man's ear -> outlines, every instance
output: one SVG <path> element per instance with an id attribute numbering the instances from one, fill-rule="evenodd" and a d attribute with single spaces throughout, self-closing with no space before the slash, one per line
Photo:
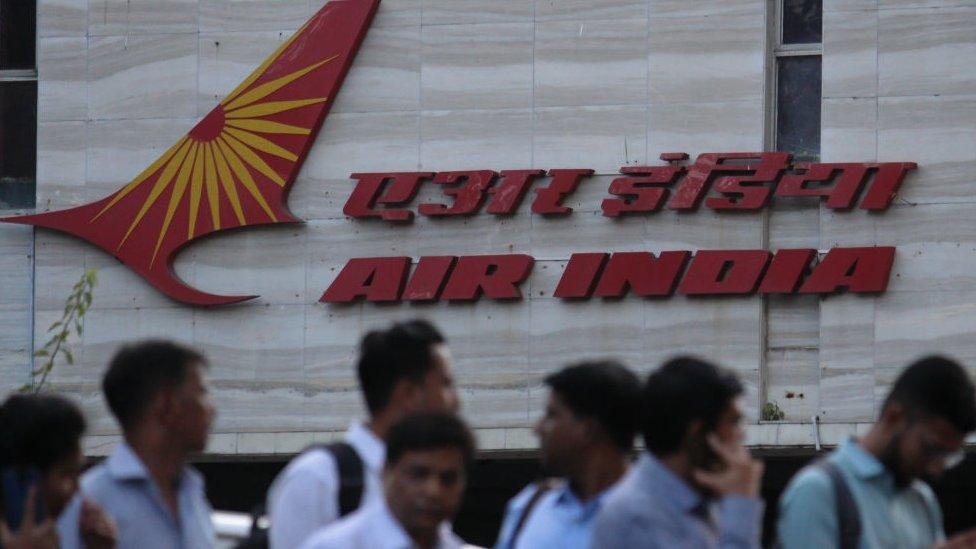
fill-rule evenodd
<path id="1" fill-rule="evenodd" d="M 159 391 L 154 395 L 149 409 L 151 416 L 166 425 L 171 422 L 177 410 L 176 395 L 176 391 L 167 388 Z"/>
<path id="2" fill-rule="evenodd" d="M 421 398 L 420 389 L 418 385 L 406 379 L 401 379 L 395 385 L 391 395 L 390 402 L 394 407 L 408 412 L 413 411 L 420 407 L 418 402 Z"/>
<path id="3" fill-rule="evenodd" d="M 696 439 L 700 439 L 705 436 L 705 425 L 704 421 L 698 419 L 692 421 L 689 423 L 682 441 L 682 446 L 683 446 Z"/>

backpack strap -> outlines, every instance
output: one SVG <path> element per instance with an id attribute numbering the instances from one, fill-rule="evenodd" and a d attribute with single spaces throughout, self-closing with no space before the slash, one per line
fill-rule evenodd
<path id="1" fill-rule="evenodd" d="M 336 442 L 319 446 L 319 448 L 331 454 L 336 462 L 340 484 L 338 497 L 339 509 L 339 518 L 343 517 L 358 509 L 361 503 L 364 489 L 364 465 L 362 459 L 353 447 L 348 442 Z"/>
<path id="2" fill-rule="evenodd" d="M 815 465 L 827 474 L 831 481 L 834 493 L 838 524 L 839 540 L 839 549 L 858 549 L 861 536 L 861 525 L 859 509 L 847 482 L 838 466 L 829 460 L 821 460 Z"/>
<path id="3" fill-rule="evenodd" d="M 512 533 L 508 547 L 514 549 L 518 539 L 528 519 L 535 507 L 544 495 L 558 484 L 558 479 L 547 478 L 536 482 L 536 490 L 528 501 L 519 518 Z"/>

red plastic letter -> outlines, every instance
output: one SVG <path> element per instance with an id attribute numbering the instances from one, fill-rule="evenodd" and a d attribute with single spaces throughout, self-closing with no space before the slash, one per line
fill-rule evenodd
<path id="1" fill-rule="evenodd" d="M 555 291 L 553 296 L 557 298 L 571 299 L 578 298 L 589 298 L 592 294 L 598 276 L 604 265 L 609 254 L 603 253 L 576 253 L 571 256 Z"/>
<path id="2" fill-rule="evenodd" d="M 908 171 L 917 169 L 917 163 L 902 162 L 904 163 L 877 163 L 877 172 L 866 194 L 859 207 L 868 210 L 884 210 L 889 207 L 902 182 Z"/>
<path id="3" fill-rule="evenodd" d="M 895 247 L 860 247 L 856 248 L 834 248 L 829 251 L 800 288 L 800 293 L 832 293 L 843 287 L 848 287 L 850 292 L 865 293 L 880 293 L 886 290 L 895 254 Z"/>
<path id="4" fill-rule="evenodd" d="M 833 209 L 847 209 L 853 207 L 871 165 L 860 163 L 836 163 L 818 164 L 800 163 L 795 167 L 804 173 L 787 174 L 781 180 L 774 195 L 782 197 L 795 197 L 818 196 L 827 198 L 826 207 Z M 820 186 L 816 188 L 808 188 L 807 183 L 827 183 L 835 179 L 833 186 Z"/>
<path id="5" fill-rule="evenodd" d="M 621 168 L 621 173 L 638 175 L 640 177 L 623 177 L 613 180 L 608 190 L 608 193 L 622 198 L 606 199 L 602 202 L 603 215 L 609 217 L 618 217 L 621 213 L 636 212 L 650 212 L 659 210 L 668 193 L 667 189 L 662 187 L 672 184 L 677 175 L 683 172 L 686 168 L 682 166 L 668 166 L 630 167 Z"/>
<path id="6" fill-rule="evenodd" d="M 485 198 L 487 189 L 497 175 L 495 171 L 487 170 L 473 171 L 441 172 L 436 174 L 434 180 L 435 184 L 454 186 L 444 188 L 443 195 L 455 197 L 454 203 L 449 207 L 442 204 L 422 204 L 417 208 L 420 214 L 428 216 L 443 216 L 468 215 L 476 213 L 481 207 Z"/>
<path id="7" fill-rule="evenodd" d="M 553 178 L 548 187 L 535 189 L 537 196 L 532 205 L 532 213 L 550 215 L 559 214 L 563 215 L 571 213 L 573 209 L 561 205 L 564 198 L 573 193 L 577 189 L 581 179 L 594 173 L 593 169 L 553 169 L 548 172 Z"/>
<path id="8" fill-rule="evenodd" d="M 776 252 L 764 276 L 759 291 L 764 294 L 776 293 L 783 294 L 791 294 L 796 292 L 805 270 L 817 252 L 813 249 L 782 249 Z"/>
<path id="9" fill-rule="evenodd" d="M 733 294 L 749 294 L 754 292 L 771 255 L 767 250 L 706 250 L 696 253 L 679 288 L 680 293 L 688 295 Z"/>
<path id="10" fill-rule="evenodd" d="M 498 215 L 513 215 L 521 204 L 528 189 L 534 179 L 545 174 L 545 170 L 506 170 L 500 172 L 501 182 L 487 190 L 493 197 L 487 208 L 487 213 Z"/>
<path id="11" fill-rule="evenodd" d="M 356 258 L 349 261 L 321 298 L 320 302 L 337 303 L 347 303 L 362 297 L 371 302 L 392 302 L 399 301 L 401 292 L 411 261 L 409 257 L 381 257 L 377 258 Z"/>
<path id="12" fill-rule="evenodd" d="M 753 175 L 728 175 L 719 177 L 714 184 L 714 189 L 726 196 L 709 198 L 704 202 L 708 208 L 719 210 L 757 210 L 766 206 L 771 195 L 773 186 L 788 165 L 790 154 L 781 152 L 767 152 L 756 156 L 761 159 L 758 165 L 751 164 L 745 165 L 722 165 L 724 170 L 732 169 L 736 171 L 754 170 Z"/>
<path id="13" fill-rule="evenodd" d="M 364 218 L 377 217 L 389 221 L 410 221 L 413 217 L 413 211 L 401 209 L 376 209 L 375 204 L 405 204 L 411 201 L 416 195 L 421 180 L 433 176 L 432 172 L 397 172 L 393 173 L 354 173 L 350 175 L 359 182 L 344 207 L 343 214 L 355 218 Z M 386 192 L 381 195 L 385 185 L 389 180 L 393 180 Z"/>
<path id="14" fill-rule="evenodd" d="M 600 297 L 622 297 L 630 287 L 637 296 L 665 296 L 673 294 L 680 274 L 690 254 L 688 251 L 665 251 L 657 259 L 650 252 L 619 252 L 612 255 L 598 283 L 595 294 Z"/>
<path id="15" fill-rule="evenodd" d="M 419 259 L 418 263 L 405 288 L 402 299 L 412 301 L 437 301 L 446 281 L 447 277 L 457 258 L 453 256 L 424 256 Z"/>
<path id="16" fill-rule="evenodd" d="M 464 256 L 459 258 L 457 263 L 442 294 L 443 299 L 452 300 L 477 300 L 483 292 L 486 297 L 493 299 L 520 299 L 522 295 L 518 287 L 528 276 L 535 260 L 527 255 L 513 254 L 508 255 Z"/>

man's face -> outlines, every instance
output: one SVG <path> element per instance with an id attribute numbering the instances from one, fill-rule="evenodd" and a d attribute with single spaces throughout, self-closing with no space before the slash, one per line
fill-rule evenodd
<path id="1" fill-rule="evenodd" d="M 215 416 L 215 409 L 210 399 L 207 387 L 199 364 L 188 369 L 187 376 L 183 384 L 176 388 L 171 395 L 171 404 L 169 412 L 170 424 L 175 434 L 181 439 L 186 450 L 192 452 L 199 452 L 205 449 L 211 426 Z"/>
<path id="2" fill-rule="evenodd" d="M 453 364 L 450 352 L 447 346 L 443 344 L 436 344 L 431 347 L 433 366 L 420 383 L 415 386 L 413 411 L 449 412 L 456 413 L 459 407 L 459 399 L 454 385 Z"/>
<path id="3" fill-rule="evenodd" d="M 544 415 L 535 425 L 535 433 L 539 438 L 543 464 L 548 473 L 557 476 L 564 476 L 570 473 L 574 460 L 578 459 L 579 453 L 587 441 L 587 428 L 585 420 L 579 419 L 556 392 L 550 391 Z"/>
<path id="4" fill-rule="evenodd" d="M 708 444 L 706 436 L 713 433 L 724 443 L 741 444 L 745 438 L 745 431 L 742 424 L 744 416 L 741 398 L 737 398 L 732 400 L 721 414 L 713 430 L 709 431 L 701 430 L 692 437 L 690 451 L 692 464 L 698 468 L 712 470 L 722 466 L 718 457 Z"/>
<path id="5" fill-rule="evenodd" d="M 464 456 L 458 448 L 445 447 L 435 449 L 405 452 L 395 464 L 385 466 L 383 478 L 385 498 L 393 514 L 408 532 L 419 531 L 434 531 L 444 521 L 453 518 L 460 504 L 466 484 Z"/>
<path id="6" fill-rule="evenodd" d="M 69 455 L 54 464 L 43 476 L 41 483 L 39 496 L 43 499 L 45 509 L 49 517 L 57 518 L 68 504 L 78 489 L 80 476 L 83 466 L 84 460 L 80 447 L 75 447 Z"/>
<path id="7" fill-rule="evenodd" d="M 895 436 L 882 456 L 882 460 L 893 475 L 898 486 L 905 487 L 914 479 L 920 479 L 930 482 L 938 479 L 949 468 L 958 463 L 964 441 L 964 434 L 959 432 L 945 419 L 933 417 L 910 418 L 906 415 L 902 420 Z"/>

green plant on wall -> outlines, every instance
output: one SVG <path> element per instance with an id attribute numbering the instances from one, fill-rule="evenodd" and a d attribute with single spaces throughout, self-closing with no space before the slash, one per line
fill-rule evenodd
<path id="1" fill-rule="evenodd" d="M 780 421 L 785 419 L 785 413 L 778 405 L 775 401 L 767 401 L 762 409 L 761 416 L 762 421 Z"/>
<path id="2" fill-rule="evenodd" d="M 43 347 L 34 353 L 34 358 L 44 360 L 32 369 L 30 382 L 21 388 L 21 392 L 29 392 L 36 393 L 42 390 L 49 375 L 53 370 L 58 360 L 59 356 L 63 355 L 65 362 L 70 365 L 74 365 L 74 357 L 69 348 L 68 341 L 73 331 L 78 338 L 83 335 L 85 315 L 90 309 L 92 302 L 92 294 L 97 282 L 97 270 L 86 270 L 79 280 L 73 287 L 72 292 L 67 299 L 62 317 L 51 325 L 48 330 L 50 337 Z"/>

